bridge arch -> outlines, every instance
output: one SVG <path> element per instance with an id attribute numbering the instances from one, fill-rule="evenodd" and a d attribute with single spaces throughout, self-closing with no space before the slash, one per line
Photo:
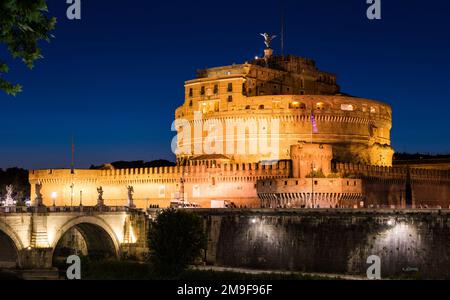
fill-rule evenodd
<path id="1" fill-rule="evenodd" d="M 12 268 L 21 267 L 21 262 L 20 251 L 24 249 L 23 244 L 20 239 L 12 228 L 7 224 L 0 222 L 0 268 Z"/>
<path id="2" fill-rule="evenodd" d="M 68 221 L 59 229 L 55 235 L 52 246 L 52 257 L 55 258 L 61 248 L 61 244 L 64 239 L 66 234 L 69 234 L 75 230 L 83 239 L 89 256 L 94 252 L 110 257 L 119 258 L 120 250 L 120 244 L 119 239 L 111 227 L 101 218 L 93 216 L 79 216 Z"/>

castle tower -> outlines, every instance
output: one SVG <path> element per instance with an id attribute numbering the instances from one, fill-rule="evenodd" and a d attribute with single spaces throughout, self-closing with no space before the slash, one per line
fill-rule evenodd
<path id="1" fill-rule="evenodd" d="M 255 163 L 290 159 L 290 147 L 300 142 L 329 145 L 333 146 L 333 159 L 340 162 L 356 163 L 370 165 L 391 166 L 394 151 L 391 146 L 390 133 L 392 125 L 392 110 L 390 106 L 382 102 L 341 94 L 336 75 L 318 69 L 315 62 L 309 59 L 290 55 L 282 56 L 275 54 L 270 45 L 275 36 L 263 34 L 266 45 L 264 58 L 259 58 L 240 64 L 211 68 L 199 71 L 196 79 L 185 81 L 185 103 L 175 111 L 178 144 L 177 157 L 179 164 L 188 165 L 190 160 L 211 155 L 219 155 L 235 163 Z M 311 111 L 315 116 L 319 132 L 311 137 Z"/>
<path id="2" fill-rule="evenodd" d="M 333 153 L 331 145 L 313 144 L 300 144 L 291 146 L 292 170 L 292 174 L 293 178 L 305 178 L 311 175 L 312 172 L 316 173 L 323 173 L 324 176 L 328 176 L 332 171 L 331 165 L 331 161 L 333 158 Z"/>

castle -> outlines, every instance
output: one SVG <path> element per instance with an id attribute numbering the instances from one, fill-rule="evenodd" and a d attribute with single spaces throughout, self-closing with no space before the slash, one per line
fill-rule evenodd
<path id="1" fill-rule="evenodd" d="M 86 170 L 31 170 L 29 177 L 34 205 L 80 205 L 93 206 L 99 204 L 113 206 L 126 205 L 139 208 L 158 207 L 169 207 L 175 199 L 202 207 L 210 207 L 217 201 L 241 207 L 289 208 L 380 207 L 449 207 L 450 172 L 446 170 L 418 169 L 407 167 L 392 167 L 394 151 L 391 146 L 392 111 L 390 106 L 383 102 L 355 97 L 341 93 L 335 75 L 318 69 L 313 60 L 292 56 L 276 56 L 268 44 L 264 56 L 243 63 L 197 71 L 197 78 L 185 82 L 185 103 L 175 111 L 175 127 L 178 133 L 175 148 L 178 166 L 154 168 Z"/>

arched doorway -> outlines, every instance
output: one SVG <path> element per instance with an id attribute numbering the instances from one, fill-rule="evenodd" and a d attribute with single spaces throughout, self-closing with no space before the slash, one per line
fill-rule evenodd
<path id="1" fill-rule="evenodd" d="M 53 254 L 53 265 L 57 267 L 66 267 L 66 261 L 69 256 L 73 255 L 77 255 L 81 257 L 89 257 L 89 259 L 94 260 L 114 259 L 118 257 L 117 243 L 113 234 L 106 228 L 100 225 L 88 222 L 75 222 L 75 225 L 68 224 L 66 229 L 61 231 L 59 238 L 55 241 L 56 243 Z"/>
<path id="2" fill-rule="evenodd" d="M 0 231 L 0 270 L 3 269 L 14 269 L 18 267 L 19 267 L 19 257 L 17 248 L 13 240 L 5 233 L 1 230 Z"/>

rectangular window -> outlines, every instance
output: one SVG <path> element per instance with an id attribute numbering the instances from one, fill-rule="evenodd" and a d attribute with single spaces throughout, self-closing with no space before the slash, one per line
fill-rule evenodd
<path id="1" fill-rule="evenodd" d="M 229 92 L 233 92 L 233 84 L 232 83 L 228 83 L 227 91 Z"/>
<path id="2" fill-rule="evenodd" d="M 201 88 L 201 93 L 200 91 L 201 96 L 204 96 L 205 94 L 205 88 L 203 85 Z"/>
<path id="3" fill-rule="evenodd" d="M 189 91 L 189 97 L 193 97 L 193 88 L 190 88 Z"/>
<path id="4" fill-rule="evenodd" d="M 231 96 L 228 96 L 228 101 L 229 103 L 233 102 L 233 96 L 229 95 Z"/>
<path id="5" fill-rule="evenodd" d="M 218 94 L 219 92 L 219 88 L 217 84 L 215 85 L 214 86 L 214 94 Z"/>

